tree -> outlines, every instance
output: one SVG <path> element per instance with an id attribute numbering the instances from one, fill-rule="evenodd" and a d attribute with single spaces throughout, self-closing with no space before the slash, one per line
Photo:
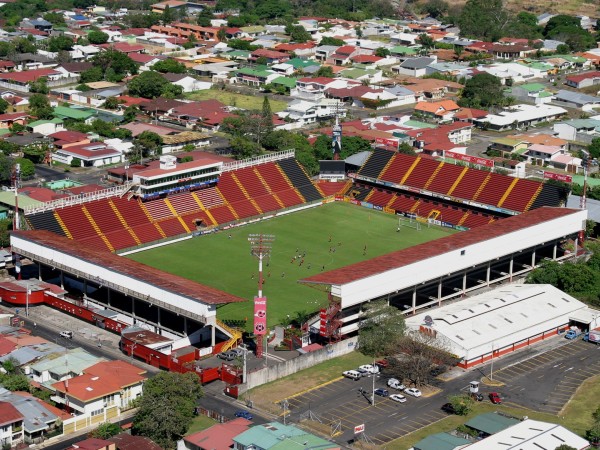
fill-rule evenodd
<path id="1" fill-rule="evenodd" d="M 544 29 L 543 33 L 546 38 L 554 39 L 564 41 L 569 46 L 572 51 L 584 51 L 595 46 L 596 41 L 590 32 L 582 28 L 580 19 L 576 17 L 567 15 L 558 15 L 551 18 Z"/>
<path id="2" fill-rule="evenodd" d="M 52 52 L 67 51 L 72 50 L 74 43 L 72 39 L 66 36 L 55 36 L 48 39 L 47 44 L 48 51 Z"/>
<path id="3" fill-rule="evenodd" d="M 598 406 L 598 408 L 593 412 L 592 413 L 592 417 L 595 422 L 600 422 L 600 406 Z"/>
<path id="4" fill-rule="evenodd" d="M 49 93 L 49 89 L 47 85 L 47 78 L 45 77 L 41 77 L 31 82 L 29 82 L 29 91 L 32 93 L 48 94 Z"/>
<path id="5" fill-rule="evenodd" d="M 204 8 L 197 16 L 197 24 L 204 27 L 210 27 L 211 25 L 211 20 L 214 19 L 214 15 L 212 9 L 208 8 Z"/>
<path id="6" fill-rule="evenodd" d="M 406 328 L 403 313 L 397 308 L 388 304 L 386 301 L 375 301 L 365 306 L 363 317 L 359 324 L 358 349 L 362 354 L 372 357 L 385 356 L 395 352 L 397 342 L 404 334 Z"/>
<path id="7" fill-rule="evenodd" d="M 118 109 L 118 108 L 120 104 L 119 99 L 116 97 L 110 97 L 106 99 L 107 100 L 103 103 L 102 107 L 106 109 L 114 110 Z"/>
<path id="8" fill-rule="evenodd" d="M 5 114 L 8 109 L 10 105 L 7 101 L 2 98 L 0 98 L 0 114 Z"/>
<path id="9" fill-rule="evenodd" d="M 70 166 L 70 167 L 77 168 L 82 167 L 82 161 L 80 158 L 74 157 L 71 159 Z"/>
<path id="10" fill-rule="evenodd" d="M 10 181 L 12 174 L 13 163 L 12 159 L 7 156 L 3 152 L 0 156 L 0 181 Z"/>
<path id="11" fill-rule="evenodd" d="M 259 155 L 261 150 L 260 145 L 247 138 L 240 136 L 231 139 L 230 144 L 233 153 L 236 159 L 244 159 Z"/>
<path id="12" fill-rule="evenodd" d="M 342 136 L 342 140 L 341 145 L 342 149 L 339 158 L 344 159 L 354 154 L 364 151 L 372 151 L 371 143 L 363 138 L 354 136 Z M 315 157 L 317 160 L 331 159 L 332 153 L 331 136 L 319 135 L 313 146 Z"/>
<path id="13" fill-rule="evenodd" d="M 5 219 L 0 219 L 0 245 L 7 247 L 6 246 L 10 245 L 10 232 L 12 229 L 12 221 L 9 217 Z M 0 159 L 2 158 L 9 159 L 0 154 Z"/>
<path id="14" fill-rule="evenodd" d="M 505 101 L 504 93 L 504 89 L 499 78 L 493 75 L 486 73 L 482 73 L 474 76 L 467 81 L 463 90 L 461 98 L 459 101 L 459 106 L 479 108 L 483 107 L 486 108 L 503 105 Z"/>
<path id="15" fill-rule="evenodd" d="M 450 402 L 455 412 L 455 414 L 463 416 L 468 415 L 471 410 L 472 410 L 474 403 L 473 399 L 468 395 L 465 394 L 461 395 L 452 395 L 448 397 L 449 402 Z"/>
<path id="16" fill-rule="evenodd" d="M 313 75 L 314 78 L 322 77 L 333 78 L 335 77 L 333 70 L 331 66 L 321 66 Z"/>
<path id="17" fill-rule="evenodd" d="M 363 37 L 363 33 L 362 29 L 360 25 L 356 25 L 354 28 L 355 33 L 357 38 L 360 39 Z"/>
<path id="18" fill-rule="evenodd" d="M 262 119 L 264 123 L 264 127 L 263 134 L 268 134 L 273 131 L 273 115 L 270 104 L 268 96 L 264 96 L 261 114 Z M 262 135 L 258 143 L 260 144 L 262 139 Z"/>
<path id="19" fill-rule="evenodd" d="M 416 155 L 415 149 L 409 144 L 405 142 L 403 142 L 399 145 L 398 150 L 398 152 L 410 155 Z"/>
<path id="20" fill-rule="evenodd" d="M 88 33 L 87 38 L 90 44 L 99 45 L 108 42 L 109 36 L 108 34 L 98 30 L 95 30 Z"/>
<path id="21" fill-rule="evenodd" d="M 376 49 L 374 54 L 376 56 L 384 58 L 390 55 L 390 50 L 384 47 L 380 47 Z"/>
<path id="22" fill-rule="evenodd" d="M 54 12 L 49 12 L 43 15 L 43 19 L 47 21 L 52 23 L 54 25 L 64 25 L 65 23 L 64 15 L 60 13 Z"/>
<path id="23" fill-rule="evenodd" d="M 285 28 L 285 32 L 290 36 L 290 40 L 294 42 L 300 43 L 304 43 L 312 40 L 310 33 L 301 25 L 287 25 Z"/>
<path id="24" fill-rule="evenodd" d="M 227 40 L 227 32 L 225 27 L 223 26 L 221 26 L 218 31 L 217 34 L 217 38 L 219 41 L 220 42 L 226 42 Z"/>
<path id="25" fill-rule="evenodd" d="M 431 49 L 435 46 L 435 42 L 432 37 L 425 33 L 421 33 L 418 38 L 421 45 L 422 45 L 423 49 L 427 51 Z"/>
<path id="26" fill-rule="evenodd" d="M 468 0 L 462 10 L 458 19 L 458 25 L 461 31 L 461 34 L 467 37 L 479 39 L 490 42 L 496 41 L 504 35 L 505 30 L 510 24 L 510 17 L 503 7 L 502 0 Z"/>
<path id="27" fill-rule="evenodd" d="M 142 150 L 144 157 L 153 156 L 161 153 L 161 147 L 163 143 L 162 137 L 156 133 L 149 131 L 144 131 L 134 138 L 134 143 L 140 146 Z"/>
<path id="28" fill-rule="evenodd" d="M 460 60 L 462 54 L 464 50 L 464 48 L 463 47 L 459 45 L 455 45 L 454 48 L 454 52 L 456 56 L 457 60 Z"/>
<path id="29" fill-rule="evenodd" d="M 149 99 L 159 97 L 163 92 L 164 87 L 169 83 L 164 77 L 157 72 L 151 71 L 146 71 L 132 79 L 128 84 L 129 95 L 137 96 Z"/>
<path id="30" fill-rule="evenodd" d="M 577 449 L 573 447 L 566 444 L 561 444 L 560 446 L 556 447 L 556 449 L 554 450 L 577 450 Z"/>
<path id="31" fill-rule="evenodd" d="M 590 429 L 586 430 L 586 439 L 588 439 L 592 445 L 597 445 L 600 441 L 600 422 L 596 421 L 592 426 Z"/>
<path id="32" fill-rule="evenodd" d="M 101 424 L 88 435 L 92 438 L 104 439 L 108 439 L 118 434 L 122 431 L 119 425 L 114 423 L 106 422 Z"/>
<path id="33" fill-rule="evenodd" d="M 94 65 L 94 67 L 83 73 L 80 81 L 85 83 L 93 81 L 85 76 L 86 72 L 94 71 L 94 74 L 100 74 L 100 80 L 104 80 L 114 82 L 120 82 L 127 74 L 137 74 L 138 67 L 135 62 L 124 53 L 112 49 L 108 49 L 99 53 L 93 57 L 91 61 Z"/>
<path id="34" fill-rule="evenodd" d="M 445 0 L 428 0 L 428 2 L 424 5 L 423 10 L 430 16 L 434 18 L 438 18 L 442 16 L 447 13 L 449 7 Z"/>
<path id="35" fill-rule="evenodd" d="M 29 99 L 29 111 L 31 114 L 39 119 L 49 119 L 53 117 L 53 110 L 49 102 L 48 97 L 42 94 L 37 93 L 32 95 Z"/>
<path id="36" fill-rule="evenodd" d="M 163 90 L 161 96 L 165 98 L 173 99 L 179 97 L 183 92 L 183 87 L 179 85 L 168 83 L 164 85 Z"/>
<path id="37" fill-rule="evenodd" d="M 174 73 L 181 74 L 186 73 L 187 69 L 185 65 L 173 59 L 169 59 L 163 60 L 156 63 L 151 67 L 155 71 L 163 73 Z"/>
<path id="38" fill-rule="evenodd" d="M 342 46 L 346 44 L 344 41 L 340 39 L 331 37 L 324 37 L 320 39 L 319 45 Z"/>
<path id="39" fill-rule="evenodd" d="M 15 163 L 19 163 L 20 165 L 21 175 L 24 179 L 28 179 L 32 178 L 35 174 L 35 166 L 33 162 L 29 159 L 20 157 L 22 158 L 17 158 L 15 159 Z"/>
<path id="40" fill-rule="evenodd" d="M 34 43 L 34 41 L 29 39 L 29 37 L 34 38 L 30 35 L 26 38 L 20 38 L 13 40 L 14 47 L 16 53 L 37 53 L 37 49 Z"/>
<path id="41" fill-rule="evenodd" d="M 2 367 L 6 373 L 0 373 L 0 384 L 6 389 L 10 391 L 29 391 L 29 381 L 26 375 L 22 372 L 17 359 L 10 357 L 2 363 Z"/>
<path id="42" fill-rule="evenodd" d="M 171 10 L 170 6 L 166 5 L 163 11 L 162 15 L 161 20 L 163 24 L 167 25 L 174 21 L 175 17 L 175 12 Z"/>
<path id="43" fill-rule="evenodd" d="M 175 448 L 177 440 L 185 434 L 192 420 L 197 401 L 202 397 L 202 390 L 197 375 L 192 372 L 181 374 L 174 372 L 161 372 L 147 381 L 144 386 L 144 392 L 139 403 L 139 409 L 133 421 L 133 433 L 150 438 L 163 448 Z"/>

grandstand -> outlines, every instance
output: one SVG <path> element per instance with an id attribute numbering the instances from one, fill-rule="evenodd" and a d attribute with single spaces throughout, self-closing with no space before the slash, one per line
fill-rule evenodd
<path id="1" fill-rule="evenodd" d="M 173 157 L 165 158 L 160 167 L 140 172 L 134 176 L 135 183 L 125 197 L 122 193 L 87 201 L 59 203 L 26 211 L 26 219 L 30 228 L 47 230 L 94 247 L 114 252 L 165 239 L 213 229 L 271 214 L 277 211 L 320 200 L 340 192 L 353 199 L 384 211 L 431 221 L 437 224 L 462 229 L 478 227 L 506 217 L 544 206 L 559 206 L 562 200 L 560 187 L 469 168 L 421 156 L 414 156 L 376 149 L 355 175 L 353 184 L 327 183 L 313 183 L 291 151 L 230 163 L 208 158 L 194 163 L 175 164 Z"/>

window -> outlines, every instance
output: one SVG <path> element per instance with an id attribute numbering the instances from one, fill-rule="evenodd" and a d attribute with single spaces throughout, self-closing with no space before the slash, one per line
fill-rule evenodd
<path id="1" fill-rule="evenodd" d="M 466 250 L 461 250 L 461 256 L 464 256 L 466 254 Z"/>
<path id="2" fill-rule="evenodd" d="M 92 411 L 91 414 L 92 417 L 102 414 L 103 414 L 103 409 L 99 409 L 99 410 Z"/>

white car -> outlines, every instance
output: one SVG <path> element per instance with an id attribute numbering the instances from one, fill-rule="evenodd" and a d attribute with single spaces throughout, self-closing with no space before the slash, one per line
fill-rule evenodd
<path id="1" fill-rule="evenodd" d="M 342 375 L 347 378 L 349 378 L 355 381 L 359 380 L 361 378 L 361 374 L 358 372 L 354 370 L 350 370 L 342 372 Z"/>
<path id="2" fill-rule="evenodd" d="M 366 364 L 368 365 L 362 365 L 357 369 L 362 370 L 367 372 L 370 374 L 374 374 L 379 373 L 379 367 L 376 365 Z"/>
<path id="3" fill-rule="evenodd" d="M 392 394 L 391 396 L 390 394 L 390 399 L 396 402 L 398 402 L 403 403 L 407 401 L 406 397 L 400 394 Z"/>
<path id="4" fill-rule="evenodd" d="M 406 388 L 399 380 L 394 378 L 390 378 L 387 382 L 387 386 L 391 388 L 396 389 L 402 391 L 406 389 Z"/>
<path id="5" fill-rule="evenodd" d="M 422 396 L 422 395 L 421 391 L 415 388 L 408 388 L 403 391 L 408 395 L 412 395 L 410 396 L 418 397 Z"/>

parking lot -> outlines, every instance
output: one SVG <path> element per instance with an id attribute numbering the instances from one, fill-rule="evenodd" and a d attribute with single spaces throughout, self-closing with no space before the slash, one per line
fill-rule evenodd
<path id="1" fill-rule="evenodd" d="M 396 402 L 389 398 L 375 396 L 375 406 L 371 405 L 370 399 L 373 386 L 373 378 L 369 376 L 356 381 L 344 378 L 335 381 L 287 400 L 289 413 L 288 418 L 293 421 L 298 421 L 304 418 L 320 421 L 330 429 L 337 442 L 347 442 L 353 438 L 353 430 L 355 426 L 365 424 L 365 433 L 372 442 L 378 445 L 383 444 L 442 419 L 448 415 L 440 410 L 442 399 L 438 396 L 431 398 L 406 396 L 407 400 L 404 404 Z M 375 388 L 385 388 L 392 394 L 401 392 L 387 387 L 387 377 L 383 375 L 375 375 Z"/>
<path id="2" fill-rule="evenodd" d="M 584 342 L 580 338 L 566 343 L 559 341 L 559 346 L 533 357 L 501 369 L 494 372 L 494 380 L 500 381 L 506 385 L 499 389 L 505 401 L 512 402 L 536 410 L 553 414 L 558 414 L 584 380 L 592 376 L 600 374 L 600 346 Z"/>
<path id="3" fill-rule="evenodd" d="M 373 378 L 369 376 L 355 381 L 345 378 L 340 378 L 316 388 L 287 399 L 288 419 L 293 422 L 309 419 L 321 422 L 338 443 L 346 443 L 352 441 L 354 426 L 365 424 L 365 434 L 374 444 L 381 445 L 448 417 L 440 408 L 447 400 L 448 395 L 468 391 L 469 382 L 473 380 L 483 380 L 490 375 L 492 365 L 488 364 L 439 384 L 442 391 L 429 397 L 416 398 L 408 396 L 406 403 L 398 403 L 388 398 L 376 397 L 374 406 L 369 402 L 373 386 Z M 494 361 L 493 380 L 502 382 L 504 386 L 492 387 L 482 383 L 481 389 L 486 401 L 488 392 L 498 391 L 503 402 L 557 415 L 584 380 L 600 373 L 600 346 L 576 340 L 568 341 L 561 336 L 557 336 L 539 345 Z M 375 376 L 375 388 L 386 388 L 391 394 L 399 392 L 386 386 L 388 377 L 384 373 Z"/>

